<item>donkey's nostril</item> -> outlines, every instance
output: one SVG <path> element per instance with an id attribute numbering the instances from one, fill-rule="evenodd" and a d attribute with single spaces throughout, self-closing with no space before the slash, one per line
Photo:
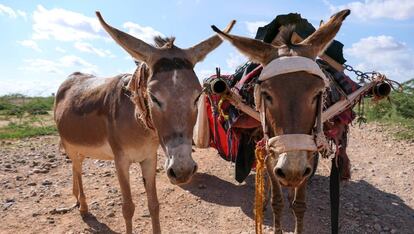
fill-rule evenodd
<path id="1" fill-rule="evenodd" d="M 312 171 L 313 170 L 309 167 L 308 166 L 304 172 L 303 177 L 306 177 L 310 175 Z"/>
<path id="2" fill-rule="evenodd" d="M 177 178 L 176 174 L 175 174 L 173 169 L 171 168 L 167 170 L 167 172 L 168 176 L 173 178 Z"/>
<path id="3" fill-rule="evenodd" d="M 286 176 L 281 168 L 277 168 L 276 171 L 276 175 L 281 178 L 285 178 Z"/>

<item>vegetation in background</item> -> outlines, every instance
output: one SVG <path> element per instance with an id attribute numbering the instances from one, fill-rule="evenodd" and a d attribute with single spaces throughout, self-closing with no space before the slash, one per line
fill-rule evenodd
<path id="1" fill-rule="evenodd" d="M 0 97 L 0 139 L 10 139 L 52 134 L 56 132 L 56 128 L 53 121 L 51 112 L 53 107 L 54 98 L 53 96 L 47 97 L 28 97 L 20 94 L 4 95 Z"/>
<path id="2" fill-rule="evenodd" d="M 414 140 L 414 78 L 402 84 L 404 89 L 403 92 L 399 92 L 393 91 L 390 95 L 390 99 L 384 99 L 380 101 L 376 102 L 370 101 L 366 103 L 365 109 L 365 113 L 368 121 L 377 121 L 396 128 L 395 136 L 400 139 L 410 140 Z"/>
<path id="3" fill-rule="evenodd" d="M 0 123 L 3 122 L 0 126 L 0 139 L 7 139 L 27 137 L 52 134 L 56 132 L 56 128 L 52 118 L 52 112 L 54 97 L 29 97 L 19 94 L 13 94 L 0 97 Z M 390 100 L 384 99 L 377 102 L 367 100 L 365 104 L 365 117 L 370 121 L 375 121 L 380 122 L 393 128 L 395 135 L 398 139 L 414 140 L 414 78 L 402 84 L 405 91 L 401 92 L 393 91 L 390 96 Z"/>

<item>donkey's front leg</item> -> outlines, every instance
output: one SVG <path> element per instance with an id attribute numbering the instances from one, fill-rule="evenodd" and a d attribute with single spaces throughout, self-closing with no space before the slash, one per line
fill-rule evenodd
<path id="1" fill-rule="evenodd" d="M 156 172 L 157 158 L 156 154 L 152 157 L 147 159 L 140 163 L 143 176 L 143 180 L 147 195 L 148 207 L 151 216 L 153 233 L 161 233 L 160 223 L 159 216 L 159 202 L 157 197 L 156 184 Z"/>
<path id="2" fill-rule="evenodd" d="M 307 181 L 303 182 L 298 188 L 296 188 L 295 187 L 294 198 L 293 202 L 291 202 L 290 207 L 291 208 L 296 219 L 295 226 L 295 234 L 298 234 L 303 233 L 303 227 L 304 221 L 303 223 L 304 216 L 306 209 L 306 191 Z"/>
<path id="3" fill-rule="evenodd" d="M 115 164 L 122 195 L 122 211 L 126 226 L 126 233 L 128 234 L 132 233 L 132 218 L 134 214 L 135 209 L 135 205 L 132 200 L 130 185 L 129 173 L 129 169 L 131 164 L 130 160 L 123 154 L 119 154 L 115 156 Z"/>
<path id="4" fill-rule="evenodd" d="M 271 164 L 270 159 L 269 157 L 267 161 L 266 159 L 266 166 L 267 170 L 271 183 L 271 204 L 273 212 L 274 226 L 274 233 L 277 234 L 281 234 L 283 233 L 280 220 L 281 220 L 282 213 L 283 209 L 283 200 L 281 188 L 279 183 L 274 173 L 272 163 Z"/>

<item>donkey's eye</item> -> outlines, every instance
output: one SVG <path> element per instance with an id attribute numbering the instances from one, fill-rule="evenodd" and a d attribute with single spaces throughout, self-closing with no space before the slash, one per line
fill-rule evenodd
<path id="1" fill-rule="evenodd" d="M 150 94 L 150 97 L 153 103 L 154 102 L 155 103 L 161 108 L 162 106 L 161 102 L 157 99 L 154 95 Z"/>
<path id="2" fill-rule="evenodd" d="M 266 92 L 262 92 L 262 97 L 267 101 L 271 103 L 273 102 L 273 98 Z"/>

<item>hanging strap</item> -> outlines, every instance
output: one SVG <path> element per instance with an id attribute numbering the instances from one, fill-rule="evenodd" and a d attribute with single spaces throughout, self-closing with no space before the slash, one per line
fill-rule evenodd
<path id="1" fill-rule="evenodd" d="M 335 158 L 332 159 L 332 164 L 330 176 L 330 197 L 331 219 L 331 233 L 334 234 L 338 234 L 339 228 L 339 197 L 340 189 L 339 185 L 340 181 L 340 174 L 338 166 L 337 166 Z"/>

